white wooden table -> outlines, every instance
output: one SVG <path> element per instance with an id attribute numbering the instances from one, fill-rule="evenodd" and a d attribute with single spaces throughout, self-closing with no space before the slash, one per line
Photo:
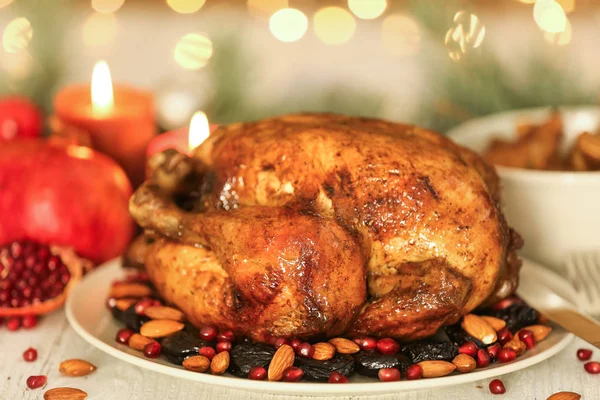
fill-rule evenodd
<path id="1" fill-rule="evenodd" d="M 165 376 L 133 366 L 118 360 L 96 349 L 80 338 L 69 326 L 63 312 L 59 312 L 45 318 L 32 330 L 23 330 L 11 332 L 0 326 L 0 400 L 42 399 L 43 389 L 28 390 L 25 381 L 29 375 L 48 375 L 48 384 L 45 389 L 62 386 L 79 388 L 87 392 L 89 400 L 214 400 L 220 399 L 235 400 L 309 399 L 305 397 L 269 395 L 218 388 Z M 585 400 L 600 399 L 600 375 L 588 375 L 576 357 L 576 349 L 580 347 L 592 347 L 577 338 L 568 348 L 551 359 L 528 369 L 502 377 L 508 392 L 502 396 L 490 395 L 487 380 L 455 387 L 402 394 L 368 397 L 374 400 L 408 399 L 412 400 L 491 399 L 545 400 L 550 394 L 560 391 L 572 391 L 582 394 Z M 81 358 L 91 362 L 99 368 L 90 376 L 79 378 L 69 378 L 61 376 L 57 369 L 60 362 L 70 358 Z M 38 350 L 38 360 L 32 363 L 25 362 L 22 358 L 22 352 L 31 346 Z M 600 360 L 600 350 L 596 350 L 593 359 Z M 336 399 L 351 399 L 348 397 L 337 397 Z"/>

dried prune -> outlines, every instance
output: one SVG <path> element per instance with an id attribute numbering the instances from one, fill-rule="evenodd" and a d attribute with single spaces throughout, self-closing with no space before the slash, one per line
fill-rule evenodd
<path id="1" fill-rule="evenodd" d="M 261 344 L 243 343 L 234 346 L 230 353 L 230 363 L 229 372 L 240 377 L 247 377 L 251 368 L 258 366 L 267 368 L 275 353 L 276 349 L 272 346 Z"/>
<path id="2" fill-rule="evenodd" d="M 451 341 L 459 346 L 467 341 L 471 341 L 476 344 L 480 348 L 486 348 L 485 344 L 479 340 L 467 334 L 462 328 L 459 323 L 454 325 L 446 326 L 444 330 L 446 334 Z"/>
<path id="3" fill-rule="evenodd" d="M 452 359 L 458 355 L 458 346 L 451 342 L 433 341 L 428 341 L 426 340 L 413 343 L 410 343 L 402 346 L 401 352 L 409 358 L 414 363 L 429 360 L 437 360 L 452 361 Z"/>
<path id="4" fill-rule="evenodd" d="M 354 356 L 342 354 L 336 354 L 331 360 L 320 361 L 303 357 L 296 357 L 295 365 L 302 369 L 304 373 L 304 379 L 311 381 L 327 381 L 332 372 L 337 372 L 345 376 L 349 376 L 354 372 L 355 366 L 355 361 Z"/>
<path id="5" fill-rule="evenodd" d="M 524 303 L 517 303 L 509 306 L 509 307 L 499 310 L 493 310 L 491 309 L 482 311 L 482 314 L 491 316 L 502 319 L 506 322 L 508 328 L 511 332 L 515 332 L 527 326 L 536 324 L 539 318 L 539 313 L 534 309 Z"/>
<path id="6" fill-rule="evenodd" d="M 162 340 L 162 352 L 170 362 L 180 365 L 187 357 L 198 354 L 198 350 L 202 347 L 208 346 L 212 346 L 214 343 L 204 341 L 200 337 L 197 329 L 190 325 L 187 325 L 183 330 L 168 336 Z"/>
<path id="7" fill-rule="evenodd" d="M 118 313 L 113 310 L 113 316 L 126 325 L 126 327 L 135 331 L 138 332 L 144 323 L 151 319 L 144 315 L 139 315 L 135 310 L 135 304 L 128 307 L 125 311 Z"/>
<path id="8" fill-rule="evenodd" d="M 404 371 L 411 365 L 411 361 L 407 357 L 402 354 L 387 355 L 374 351 L 361 351 L 355 355 L 356 365 L 356 372 L 361 375 L 373 377 L 377 377 L 380 369 L 385 368 L 395 368 Z"/>

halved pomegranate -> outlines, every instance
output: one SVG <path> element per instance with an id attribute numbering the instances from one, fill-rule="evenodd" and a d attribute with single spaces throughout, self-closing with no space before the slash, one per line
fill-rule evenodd
<path id="1" fill-rule="evenodd" d="M 81 278 L 84 272 L 92 266 L 91 262 L 78 257 L 72 250 L 65 248 L 40 244 L 29 241 L 16 241 L 0 247 L 0 317 L 17 317 L 46 314 L 59 308 L 64 304 L 67 294 L 71 289 Z"/>

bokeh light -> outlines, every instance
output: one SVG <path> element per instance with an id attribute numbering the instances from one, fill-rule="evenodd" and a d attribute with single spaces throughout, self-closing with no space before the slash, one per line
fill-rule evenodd
<path id="1" fill-rule="evenodd" d="M 248 0 L 247 4 L 248 6 L 248 10 L 252 15 L 262 17 L 271 17 L 277 10 L 288 8 L 288 0 Z"/>
<path id="2" fill-rule="evenodd" d="M 479 47 L 483 41 L 486 30 L 484 25 L 475 14 L 471 14 L 464 11 L 460 11 L 455 14 L 454 19 L 455 26 L 447 31 L 444 42 L 447 47 L 448 53 L 452 60 L 457 61 L 461 59 L 464 54 L 471 50 Z"/>
<path id="3" fill-rule="evenodd" d="M 570 13 L 574 11 L 576 6 L 576 0 L 557 0 L 565 12 L 566 13 Z"/>
<path id="4" fill-rule="evenodd" d="M 382 39 L 384 47 L 392 54 L 397 55 L 408 55 L 416 53 L 419 48 L 421 39 L 419 26 L 415 20 L 409 16 L 404 14 L 393 14 L 386 17 L 382 24 Z"/>
<path id="5" fill-rule="evenodd" d="M 167 0 L 167 4 L 175 11 L 182 14 L 190 14 L 198 11 L 205 4 L 205 0 Z"/>
<path id="6" fill-rule="evenodd" d="M 293 42 L 298 40 L 306 33 L 308 26 L 308 21 L 306 16 L 299 10 L 291 8 L 284 8 L 274 13 L 269 20 L 269 28 L 273 35 L 279 40 L 283 42 Z"/>
<path id="7" fill-rule="evenodd" d="M 113 43 L 117 32 L 117 26 L 116 17 L 112 14 L 94 13 L 84 22 L 83 29 L 83 42 L 90 47 L 100 47 L 107 46 Z"/>
<path id="8" fill-rule="evenodd" d="M 331 6 L 320 9 L 315 14 L 313 19 L 315 34 L 323 43 L 330 45 L 339 45 L 344 43 L 351 39 L 355 32 L 356 28 L 356 21 L 350 12 L 340 7 Z"/>
<path id="9" fill-rule="evenodd" d="M 14 19 L 8 23 L 3 32 L 2 39 L 3 48 L 8 53 L 17 53 L 26 48 L 32 38 L 33 34 L 32 28 L 30 22 L 26 18 L 20 17 Z"/>
<path id="10" fill-rule="evenodd" d="M 527 4 L 532 4 L 536 2 L 536 0 L 518 0 L 519 2 Z"/>
<path id="11" fill-rule="evenodd" d="M 174 57 L 177 63 L 183 68 L 193 70 L 200 69 L 207 64 L 213 53 L 213 44 L 206 34 L 200 33 L 190 33 L 183 36 L 178 42 L 175 47 L 174 53 Z"/>
<path id="12" fill-rule="evenodd" d="M 34 65 L 32 55 L 27 51 L 21 51 L 17 53 L 5 54 L 0 57 L 0 64 L 5 71 L 10 75 L 11 79 L 20 81 L 26 79 L 32 71 Z"/>
<path id="13" fill-rule="evenodd" d="M 555 33 L 561 32 L 565 30 L 567 18 L 565 12 L 559 3 L 554 0 L 538 0 L 534 6 L 534 19 L 539 28 L 546 32 Z"/>
<path id="14" fill-rule="evenodd" d="M 374 19 L 382 15 L 385 10 L 387 6 L 387 0 L 348 0 L 348 5 L 351 11 L 359 18 L 367 20 Z"/>
<path id="15" fill-rule="evenodd" d="M 0 0 L 0 8 L 2 8 L 12 3 L 15 0 Z"/>
<path id="16" fill-rule="evenodd" d="M 565 31 L 556 33 L 544 32 L 544 38 L 549 42 L 556 45 L 566 45 L 570 43 L 572 38 L 572 28 L 571 24 L 568 19 L 566 22 Z"/>
<path id="17" fill-rule="evenodd" d="M 126 0 L 92 0 L 91 3 L 93 9 L 97 12 L 107 14 L 113 13 L 117 11 L 121 8 L 125 1 Z"/>

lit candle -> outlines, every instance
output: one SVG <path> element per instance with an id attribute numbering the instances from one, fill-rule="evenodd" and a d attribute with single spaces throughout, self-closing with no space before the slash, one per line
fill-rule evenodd
<path id="1" fill-rule="evenodd" d="M 56 116 L 60 122 L 67 126 L 85 131 L 89 136 L 91 146 L 115 159 L 126 171 L 133 185 L 136 186 L 143 182 L 145 174 L 146 150 L 149 142 L 156 134 L 153 95 L 149 92 L 119 84 L 112 85 L 110 73 L 108 66 L 104 61 L 99 61 L 94 68 L 91 85 L 87 84 L 69 86 L 59 91 L 54 100 L 54 105 Z"/>

